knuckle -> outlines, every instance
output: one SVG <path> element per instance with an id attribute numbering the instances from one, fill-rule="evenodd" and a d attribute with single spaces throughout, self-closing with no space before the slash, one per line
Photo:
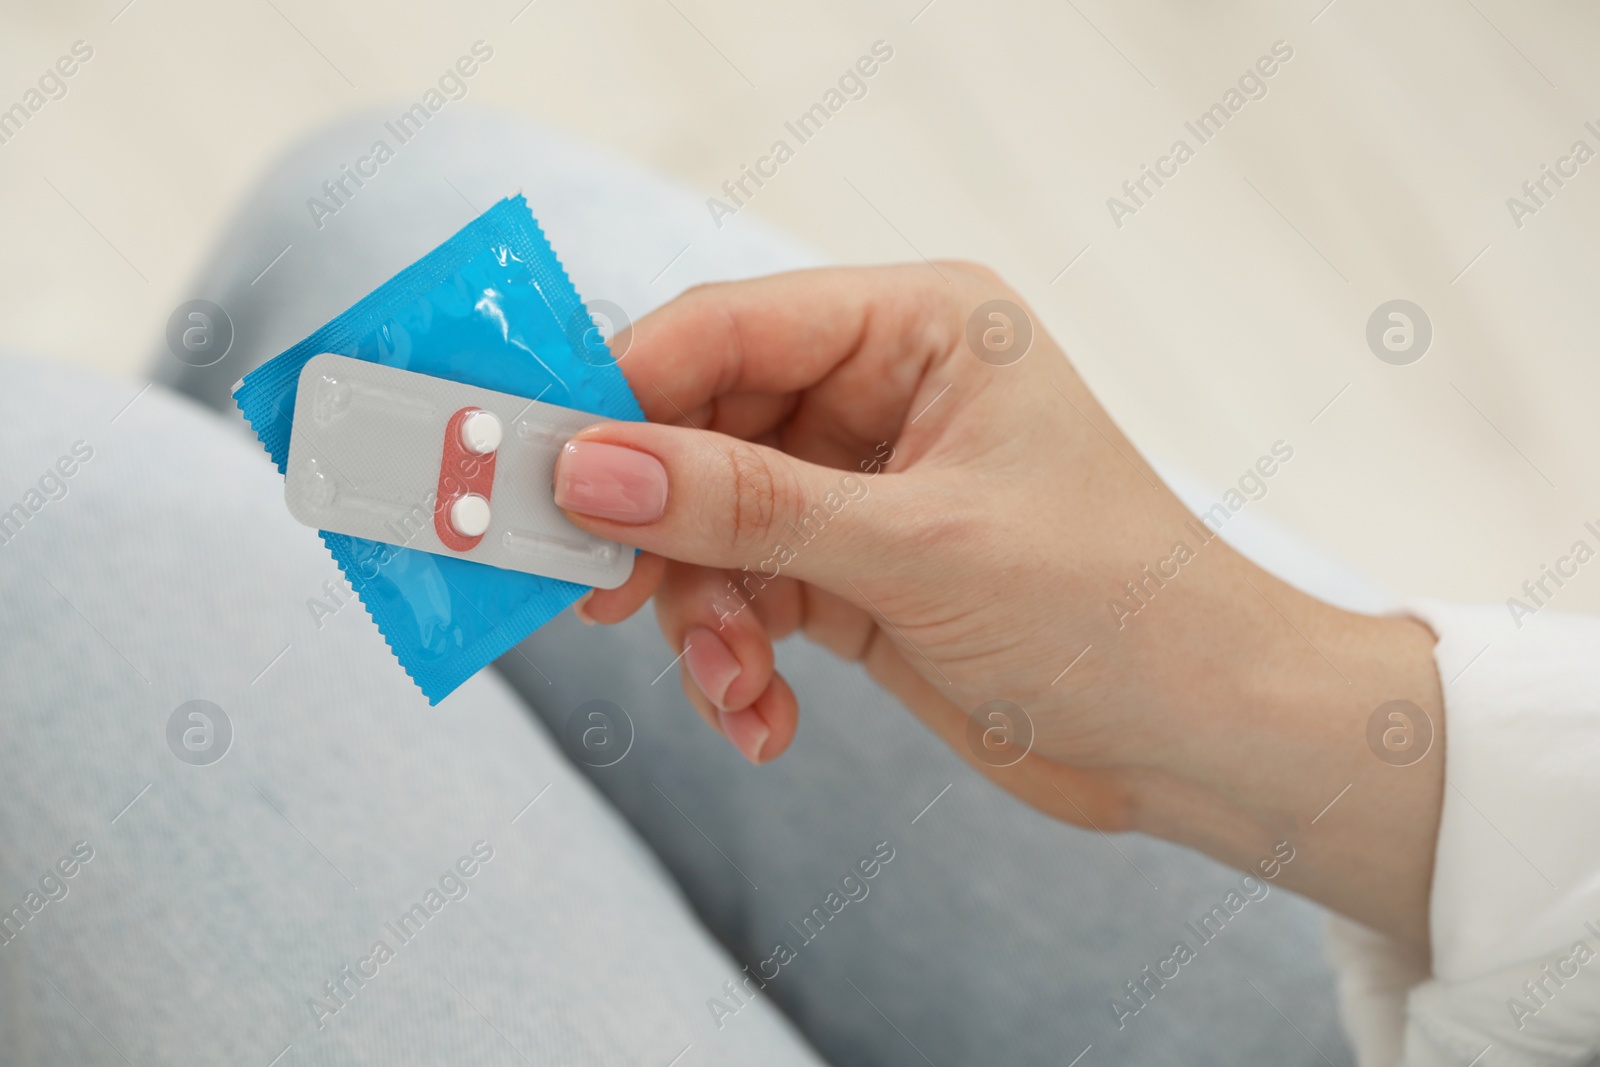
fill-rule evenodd
<path id="1" fill-rule="evenodd" d="M 720 291 L 724 290 L 728 283 L 722 282 L 697 282 L 684 289 L 675 300 L 684 303 L 693 303 L 714 300 Z"/>
<path id="2" fill-rule="evenodd" d="M 766 540 L 773 530 L 784 505 L 794 498 L 794 489 L 789 480 L 772 465 L 760 449 L 739 441 L 729 450 L 732 510 L 731 547 L 736 549 Z"/>
<path id="3" fill-rule="evenodd" d="M 951 272 L 962 274 L 988 288 L 999 288 L 1009 290 L 1010 286 L 1005 281 L 994 269 L 985 264 L 962 259 L 940 261 L 940 266 L 946 268 Z"/>

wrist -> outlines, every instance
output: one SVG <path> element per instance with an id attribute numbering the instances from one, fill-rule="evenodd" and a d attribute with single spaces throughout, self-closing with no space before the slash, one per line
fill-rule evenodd
<path id="1" fill-rule="evenodd" d="M 1189 634 L 1174 642 L 1184 662 L 1154 675 L 1168 736 L 1157 759 L 1129 777 L 1134 827 L 1197 849 L 1240 869 L 1251 870 L 1289 846 L 1296 859 L 1278 867 L 1276 882 L 1400 940 L 1426 946 L 1429 891 L 1443 789 L 1443 707 L 1430 630 L 1411 618 L 1365 616 L 1342 611 L 1299 592 L 1238 558 L 1216 584 L 1233 590 L 1226 603 L 1213 604 Z M 1409 702 L 1380 712 L 1380 707 L 1396 700 Z"/>

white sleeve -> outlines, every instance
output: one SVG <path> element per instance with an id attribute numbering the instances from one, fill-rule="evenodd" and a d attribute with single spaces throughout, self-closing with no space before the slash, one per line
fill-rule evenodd
<path id="1" fill-rule="evenodd" d="M 1340 973 L 1341 1006 L 1361 1067 L 1457 1067 L 1514 1064 L 1539 1067 L 1585 1063 L 1600 1044 L 1600 619 L 1540 610 L 1513 615 L 1510 607 L 1469 607 L 1427 602 L 1408 606 L 1438 636 L 1435 657 L 1444 690 L 1445 791 L 1431 896 L 1432 976 L 1378 935 L 1338 919 L 1329 925 L 1329 953 Z"/>

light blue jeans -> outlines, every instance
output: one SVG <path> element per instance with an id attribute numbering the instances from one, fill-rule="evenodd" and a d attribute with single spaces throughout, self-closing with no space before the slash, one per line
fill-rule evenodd
<path id="1" fill-rule="evenodd" d="M 677 691 L 673 658 L 648 616 L 608 630 L 560 618 L 433 710 L 410 684 L 315 536 L 287 516 L 279 478 L 227 402 L 234 381 L 350 304 L 500 197 L 521 187 L 582 294 L 640 315 L 689 284 L 813 264 L 818 257 L 739 216 L 717 229 L 699 198 L 515 119 L 458 109 L 444 111 L 319 225 L 306 203 L 382 135 L 383 114 L 348 120 L 300 145 L 261 179 L 188 295 L 219 303 L 234 324 L 232 350 L 214 367 L 188 368 L 158 344 L 151 387 L 12 357 L 0 362 L 0 510 L 0 582 L 4 744 L 0 772 L 0 1064 L 437 1064 L 711 1064 L 1346 1064 L 1314 908 L 1278 889 L 1246 909 L 1121 1027 L 1111 1007 L 1238 878 L 1194 853 L 1136 836 L 1109 838 L 1047 820 L 980 779 L 856 669 L 798 641 L 779 650 L 805 711 L 797 743 L 776 764 L 754 769 L 701 723 Z M 603 759 L 574 741 L 589 701 L 609 700 L 618 743 Z M 1266 536 L 1260 551 L 1327 584 L 1331 575 Z"/>

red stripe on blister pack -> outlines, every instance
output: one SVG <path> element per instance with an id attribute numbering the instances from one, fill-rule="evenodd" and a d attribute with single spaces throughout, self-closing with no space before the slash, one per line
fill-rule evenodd
<path id="1" fill-rule="evenodd" d="M 450 523 L 451 508 L 458 499 L 469 494 L 476 494 L 491 500 L 497 451 L 480 456 L 469 452 L 462 442 L 462 426 L 466 419 L 481 409 L 469 406 L 456 411 L 449 420 L 445 432 L 434 516 L 435 531 L 442 543 L 455 552 L 468 552 L 480 543 L 483 535 L 467 537 L 457 532 Z"/>

